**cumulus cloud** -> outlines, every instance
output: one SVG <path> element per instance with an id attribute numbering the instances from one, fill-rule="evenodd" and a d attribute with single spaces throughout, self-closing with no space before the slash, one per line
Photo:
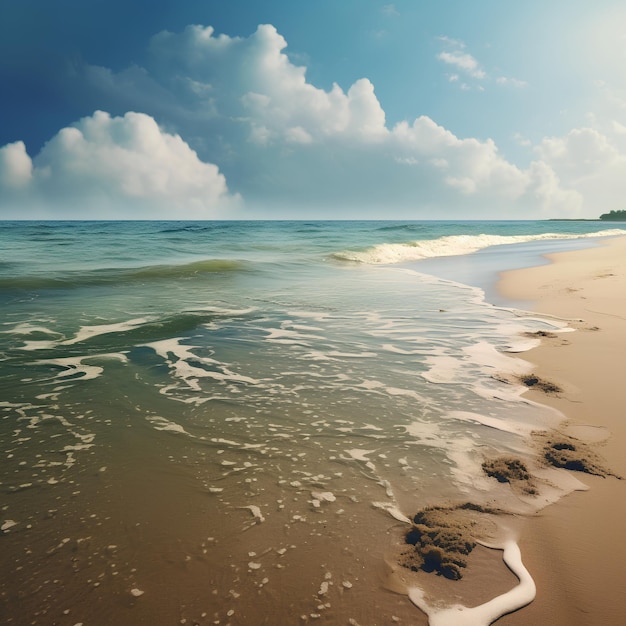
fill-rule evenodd
<path id="1" fill-rule="evenodd" d="M 626 193 L 626 150 L 624 150 L 619 128 L 613 128 L 613 132 L 602 132 L 596 128 L 586 127 L 572 130 L 563 137 L 546 137 L 535 149 L 539 162 L 558 179 L 561 187 L 578 193 L 580 207 L 594 215 L 613 209 L 621 209 Z"/>
<path id="2" fill-rule="evenodd" d="M 365 213 L 392 205 L 405 213 L 433 205 L 438 197 L 452 205 L 457 197 L 455 211 L 462 212 L 461 203 L 475 199 L 474 207 L 483 210 L 497 197 L 499 205 L 513 202 L 523 194 L 529 180 L 527 175 L 501 157 L 494 143 L 460 139 L 425 116 L 389 128 L 372 83 L 366 78 L 358 80 L 345 91 L 335 83 L 328 91 L 308 83 L 305 68 L 291 62 L 285 51 L 287 43 L 272 25 L 261 25 L 249 38 L 218 36 L 211 27 L 191 26 L 179 33 L 163 32 L 153 38 L 150 49 L 158 66 L 154 73 L 162 82 L 186 80 L 205 87 L 187 95 L 196 111 L 202 102 L 220 118 L 224 141 L 238 154 L 237 169 L 248 174 L 240 178 L 224 164 L 229 180 L 239 182 L 237 188 L 250 203 L 254 198 L 266 207 L 286 202 L 336 213 L 337 205 L 359 207 Z"/>
<path id="3" fill-rule="evenodd" d="M 613 129 L 617 134 L 622 135 L 626 135 L 626 125 L 623 124 L 613 119 L 612 124 Z"/>
<path id="4" fill-rule="evenodd" d="M 564 137 L 547 139 L 536 147 L 535 161 L 523 169 L 505 159 L 493 141 L 459 137 L 426 115 L 390 126 L 370 80 L 363 78 L 344 88 L 335 84 L 324 90 L 308 81 L 306 67 L 294 63 L 286 53 L 287 42 L 272 25 L 261 25 L 249 37 L 229 37 L 204 26 L 192 25 L 177 33 L 161 32 L 150 41 L 150 61 L 145 68 L 134 67 L 118 72 L 86 66 L 81 69 L 83 82 L 92 85 L 94 97 L 144 111 L 115 118 L 101 112 L 59 132 L 32 161 L 21 143 L 0 148 L 0 183 L 5 197 L 52 198 L 75 205 L 101 202 L 127 208 L 128 216 L 150 216 L 150 208 L 159 207 L 158 217 L 175 210 L 177 217 L 213 216 L 280 217 L 441 217 L 456 218 L 572 217 L 598 214 L 592 202 L 599 180 L 605 185 L 621 166 L 623 155 L 615 141 L 599 131 L 581 130 Z M 448 59 L 464 78 L 483 71 L 475 59 L 464 51 L 462 42 L 441 39 L 451 50 Z M 239 193 L 246 203 L 237 205 Z M 584 178 L 592 169 L 597 175 Z"/>
<path id="5" fill-rule="evenodd" d="M 22 141 L 0 148 L 0 211 L 19 217 L 44 214 L 52 207 L 63 216 L 97 217 L 114 215 L 118 217 L 178 217 L 183 212 L 190 217 L 209 217 L 236 204 L 239 199 L 229 193 L 225 178 L 214 164 L 202 162 L 197 155 L 179 136 L 163 132 L 152 117 L 145 114 L 130 112 L 122 117 L 111 117 L 108 113 L 97 111 L 90 117 L 83 118 L 73 126 L 61 129 L 42 149 L 34 159 L 30 158 Z"/>
<path id="6" fill-rule="evenodd" d="M 547 162 L 555 169 L 574 181 L 595 174 L 598 170 L 623 165 L 625 159 L 611 143 L 607 136 L 592 128 L 572 129 L 565 137 L 558 138 L 554 137 L 545 138 L 537 148 L 537 152 L 543 161 Z"/>
<path id="7" fill-rule="evenodd" d="M 151 49 L 170 84 L 173 75 L 178 83 L 194 84 L 196 92 L 188 95 L 209 105 L 220 115 L 232 119 L 247 120 L 251 126 L 252 138 L 262 137 L 264 142 L 272 139 L 281 140 L 292 137 L 296 128 L 307 133 L 310 138 L 320 138 L 338 133 L 378 135 L 384 131 L 385 115 L 374 93 L 373 85 L 366 79 L 359 80 L 345 93 L 336 83 L 328 93 L 306 82 L 306 67 L 294 65 L 283 51 L 287 46 L 286 40 L 270 25 L 260 25 L 249 38 L 233 38 L 223 35 L 216 36 L 212 27 L 189 26 L 181 33 L 162 32 L 152 39 Z M 181 77 L 181 67 L 186 71 L 186 76 Z"/>
<path id="8" fill-rule="evenodd" d="M 32 178 L 32 162 L 26 151 L 25 144 L 21 141 L 13 143 L 0 147 L 0 189 L 4 188 L 8 191 L 16 191 L 28 185 Z"/>

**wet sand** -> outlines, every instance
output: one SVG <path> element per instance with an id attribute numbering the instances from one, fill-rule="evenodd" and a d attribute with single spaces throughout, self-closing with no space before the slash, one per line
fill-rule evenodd
<path id="1" fill-rule="evenodd" d="M 504 296 L 515 299 L 527 299 L 531 310 L 573 320 L 571 324 L 578 331 L 545 338 L 540 346 L 524 354 L 523 358 L 535 364 L 537 376 L 551 381 L 563 389 L 559 394 L 547 394 L 539 390 L 530 390 L 525 396 L 556 408 L 567 416 L 565 427 L 569 434 L 595 443 L 595 449 L 613 472 L 626 477 L 626 387 L 624 363 L 626 352 L 626 237 L 601 241 L 595 248 L 550 255 L 551 265 L 505 272 L 499 287 Z M 504 626 L 547 624 L 554 626 L 615 626 L 623 624 L 626 617 L 626 542 L 623 537 L 626 518 L 626 481 L 577 473 L 590 490 L 571 494 L 528 520 L 523 530 L 520 545 L 524 561 L 537 583 L 537 595 L 534 602 L 522 610 L 502 618 L 498 623 Z"/>
<path id="2" fill-rule="evenodd" d="M 258 406 L 222 408 L 223 414 L 196 423 L 194 411 L 177 417 L 190 431 L 207 435 L 190 445 L 177 429 L 164 438 L 160 429 L 168 427 L 166 407 L 151 398 L 151 420 L 124 395 L 113 393 L 131 378 L 123 363 L 115 361 L 119 376 L 112 371 L 99 397 L 83 392 L 95 411 L 82 418 L 100 444 L 83 452 L 67 480 L 45 480 L 56 468 L 40 468 L 36 458 L 22 469 L 46 484 L 13 491 L 4 518 L 17 521 L 4 538 L 3 568 L 10 573 L 0 594 L 0 622 L 10 624 L 285 624 L 308 623 L 379 625 L 396 623 L 426 626 L 428 617 L 409 602 L 406 586 L 415 582 L 438 598 L 473 607 L 509 590 L 518 582 L 502 561 L 502 552 L 477 545 L 468 558 L 462 581 L 407 569 L 395 558 L 407 526 L 371 504 L 382 501 L 411 516 L 430 503 L 421 493 L 446 498 L 446 493 L 424 487 L 425 472 L 410 467 L 413 439 L 396 436 L 383 449 L 375 429 L 352 433 L 346 420 L 294 420 L 273 416 L 270 429 Z M 618 447 L 626 435 L 620 425 L 621 359 L 626 347 L 626 320 L 621 316 L 626 276 L 618 261 L 626 252 L 626 238 L 596 249 L 560 255 L 556 265 L 512 273 L 509 295 L 535 300 L 537 309 L 576 320 L 578 331 L 545 338 L 541 347 L 521 357 L 537 363 L 536 375 L 564 389 L 558 396 L 529 391 L 531 399 L 553 405 L 573 420 L 568 434 L 598 441 L 598 452 L 614 472 L 626 475 Z M 592 490 L 573 494 L 529 520 L 518 514 L 497 516 L 515 531 L 522 525 L 521 556 L 537 583 L 538 596 L 530 606 L 500 620 L 497 624 L 621 624 L 625 601 L 620 566 L 626 562 L 626 549 L 621 542 L 625 481 L 579 474 Z M 487 468 L 492 476 L 524 469 L 495 457 Z M 21 453 L 37 455 L 45 432 L 22 444 Z M 489 519 L 480 534 L 489 539 L 500 527 Z M 386 494 L 385 476 L 395 477 L 393 495 Z M 358 405 L 353 402 L 344 409 L 347 419 Z M 473 517 L 458 524 L 475 528 Z M 26 483 L 17 472 L 10 483 Z"/>

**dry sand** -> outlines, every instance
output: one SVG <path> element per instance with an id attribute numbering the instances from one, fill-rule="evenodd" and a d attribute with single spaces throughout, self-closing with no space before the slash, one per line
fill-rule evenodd
<path id="1" fill-rule="evenodd" d="M 527 392 L 528 397 L 557 408 L 568 418 L 567 426 L 569 434 L 597 442 L 596 449 L 613 472 L 626 477 L 626 237 L 600 240 L 599 247 L 550 255 L 551 265 L 506 272 L 499 286 L 502 294 L 513 299 L 527 299 L 531 310 L 573 320 L 572 325 L 578 331 L 544 339 L 541 345 L 522 356 L 536 365 L 535 374 L 559 385 L 563 390 L 560 394 L 550 395 L 534 390 Z M 499 620 L 503 626 L 539 625 L 562 626 L 614 626 L 626 624 L 626 480 L 581 475 L 581 480 L 591 488 L 585 492 L 576 492 L 542 511 L 525 525 L 520 545 L 524 561 L 537 583 L 537 597 L 531 605 Z"/>

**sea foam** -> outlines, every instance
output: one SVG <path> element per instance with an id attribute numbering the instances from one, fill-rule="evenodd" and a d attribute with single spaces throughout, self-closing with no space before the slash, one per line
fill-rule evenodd
<path id="1" fill-rule="evenodd" d="M 466 255 L 488 247 L 501 245 L 525 243 L 533 241 L 564 240 L 613 236 L 623 235 L 625 231 L 618 229 L 609 229 L 593 233 L 574 234 L 552 233 L 545 233 L 530 235 L 510 235 L 506 236 L 489 234 L 471 235 L 459 235 L 445 236 L 435 239 L 409 241 L 404 243 L 385 243 L 376 245 L 361 251 L 355 250 L 346 250 L 334 253 L 332 257 L 339 260 L 356 262 L 373 265 L 402 263 L 437 257 Z"/>
<path id="2" fill-rule="evenodd" d="M 475 607 L 468 607 L 458 604 L 444 608 L 429 603 L 423 591 L 419 587 L 414 587 L 409 590 L 409 599 L 429 617 L 429 626 L 488 626 L 504 615 L 519 609 L 532 602 L 536 594 L 536 586 L 530 574 L 523 563 L 518 545 L 514 540 L 507 540 L 503 546 L 503 560 L 509 568 L 519 579 L 519 584 L 509 591 L 496 597 L 489 601 Z"/>

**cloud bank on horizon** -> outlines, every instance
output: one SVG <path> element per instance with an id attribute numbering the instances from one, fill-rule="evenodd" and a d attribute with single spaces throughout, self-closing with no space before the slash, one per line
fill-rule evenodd
<path id="1" fill-rule="evenodd" d="M 588 115 L 584 125 L 532 142 L 519 136 L 531 156 L 516 163 L 504 156 L 494 140 L 458 136 L 425 113 L 391 123 L 370 79 L 358 78 L 345 90 L 336 83 L 325 89 L 309 82 L 306 65 L 292 61 L 286 51 L 288 43 L 273 25 L 263 24 L 246 37 L 218 33 L 210 26 L 190 25 L 177 32 L 162 31 L 154 35 L 147 46 L 146 63 L 116 69 L 81 61 L 73 67 L 71 89 L 79 86 L 93 111 L 52 134 L 33 155 L 21 139 L 0 146 L 0 218 L 107 218 L 124 219 L 307 218 L 494 219 L 564 217 L 594 217 L 606 209 L 620 208 L 626 193 L 626 100 L 614 108 L 622 117 L 598 119 Z M 463 107 L 462 93 L 497 88 L 528 89 L 527 81 L 488 70 L 461 41 L 440 35 L 435 59 Z M 398 17 L 395 5 L 384 6 L 388 18 Z"/>

